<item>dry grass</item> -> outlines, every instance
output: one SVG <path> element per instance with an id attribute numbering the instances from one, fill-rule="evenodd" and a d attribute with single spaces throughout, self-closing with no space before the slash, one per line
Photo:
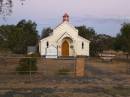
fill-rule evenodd
<path id="1" fill-rule="evenodd" d="M 21 91 L 24 90 L 30 90 L 36 88 L 41 88 L 60 89 L 64 90 L 64 92 L 58 92 L 42 94 L 40 97 L 122 97 L 124 96 L 129 97 L 130 95 L 130 77 L 128 73 L 127 75 L 128 66 L 130 63 L 129 61 L 122 59 L 124 60 L 119 59 L 115 59 L 111 62 L 105 62 L 98 58 L 91 58 L 86 60 L 87 65 L 85 66 L 93 68 L 89 70 L 88 72 L 86 68 L 87 75 L 83 78 L 65 78 L 67 79 L 57 78 L 55 75 L 54 77 L 49 79 L 45 77 L 42 74 L 38 73 L 32 76 L 31 80 L 31 84 L 29 81 L 30 81 L 29 76 L 15 75 L 9 75 L 9 73 L 4 75 L 0 74 L 0 94 L 8 92 L 8 91 L 17 90 Z M 63 67 L 59 65 L 62 63 L 62 65 L 67 67 L 70 66 L 65 64 L 70 64 L 74 63 L 70 60 L 66 62 L 66 61 L 63 62 L 63 59 L 62 61 L 50 60 L 47 62 L 49 65 L 46 64 L 46 60 L 40 59 L 39 60 L 38 64 L 39 70 L 39 71 L 43 71 L 43 70 L 47 69 L 52 72 L 50 73 L 52 74 L 55 72 L 53 71 L 60 70 L 56 68 L 61 68 Z M 6 60 L 6 67 L 3 63 L 3 65 L 0 65 L 0 71 L 2 71 L 6 70 L 6 72 L 15 70 L 15 68 L 18 63 L 18 59 L 16 60 L 12 59 L 14 60 L 8 59 L 10 60 Z M 93 92 L 97 89 L 101 89 L 99 88 L 103 89 L 102 91 L 98 92 Z M 76 89 L 81 91 L 79 92 L 70 92 Z M 91 89 L 91 92 L 89 93 L 85 91 L 90 91 Z M 100 72 L 100 73 L 98 72 L 99 70 Z"/>
<path id="2" fill-rule="evenodd" d="M 93 58 L 89 60 L 87 61 L 89 61 L 88 64 L 89 64 L 96 68 L 100 68 L 102 70 L 111 71 L 109 72 L 118 73 L 127 73 L 128 67 L 130 64 L 130 62 L 126 60 L 114 59 L 111 61 L 113 62 L 109 61 L 104 61 L 99 58 Z"/>

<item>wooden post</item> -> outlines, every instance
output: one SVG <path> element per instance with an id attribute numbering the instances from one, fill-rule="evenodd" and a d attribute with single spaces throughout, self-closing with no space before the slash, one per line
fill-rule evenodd
<path id="1" fill-rule="evenodd" d="M 85 73 L 85 58 L 83 57 L 77 57 L 76 61 L 76 65 L 75 70 L 76 77 L 84 77 Z"/>

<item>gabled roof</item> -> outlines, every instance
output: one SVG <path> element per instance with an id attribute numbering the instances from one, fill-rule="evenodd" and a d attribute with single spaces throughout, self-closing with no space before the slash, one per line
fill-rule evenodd
<path id="1" fill-rule="evenodd" d="M 78 32 L 78 28 L 77 30 L 73 25 L 66 21 L 63 22 L 59 24 L 59 25 L 54 28 L 52 33 L 55 32 L 53 31 L 57 29 L 65 23 L 71 27 L 71 28 L 77 32 Z M 82 37 L 83 36 L 78 35 L 78 37 L 84 40 L 88 40 L 86 41 L 91 42 L 87 39 Z M 71 38 L 71 34 L 70 36 L 66 31 L 58 40 L 57 38 L 57 41 L 61 39 L 65 34 L 68 34 Z M 48 38 L 54 34 L 51 34 L 51 35 L 40 40 L 43 40 Z"/>
<path id="2" fill-rule="evenodd" d="M 73 25 L 66 21 L 59 24 L 59 25 L 54 28 L 54 30 L 58 29 L 59 27 L 66 23 L 68 25 L 74 30 L 77 32 L 79 31 L 73 26 Z"/>
<path id="3" fill-rule="evenodd" d="M 73 39 L 70 34 L 69 35 L 66 31 L 64 34 L 63 33 L 61 37 L 57 39 L 57 43 L 66 33 L 71 39 Z"/>
<path id="4" fill-rule="evenodd" d="M 46 39 L 47 39 L 53 35 L 48 36 L 46 37 L 41 39 L 40 41 L 42 41 Z"/>
<path id="5" fill-rule="evenodd" d="M 80 38 L 89 42 L 90 44 L 90 40 L 87 39 L 79 35 L 78 34 L 78 38 Z"/>

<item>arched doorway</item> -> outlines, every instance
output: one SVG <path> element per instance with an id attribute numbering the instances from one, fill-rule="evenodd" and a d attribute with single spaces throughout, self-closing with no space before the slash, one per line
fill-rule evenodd
<path id="1" fill-rule="evenodd" d="M 69 56 L 69 43 L 65 40 L 62 44 L 62 56 Z"/>

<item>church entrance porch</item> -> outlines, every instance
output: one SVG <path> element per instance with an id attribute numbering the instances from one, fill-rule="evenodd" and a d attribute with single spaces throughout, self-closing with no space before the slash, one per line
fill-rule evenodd
<path id="1" fill-rule="evenodd" d="M 62 44 L 62 56 L 69 56 L 69 43 L 65 40 Z"/>
<path id="2" fill-rule="evenodd" d="M 70 56 L 74 56 L 74 51 L 73 44 L 73 40 L 71 38 L 67 37 L 66 36 L 63 40 L 62 38 L 61 47 L 61 56 L 65 57 L 68 56 L 66 57 Z"/>

